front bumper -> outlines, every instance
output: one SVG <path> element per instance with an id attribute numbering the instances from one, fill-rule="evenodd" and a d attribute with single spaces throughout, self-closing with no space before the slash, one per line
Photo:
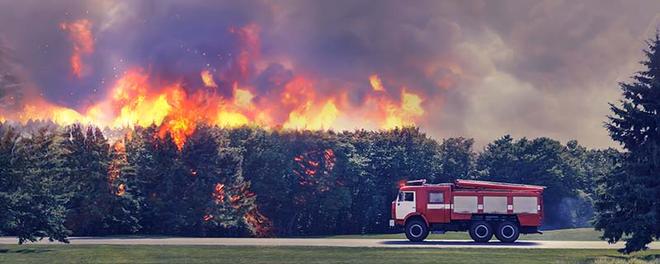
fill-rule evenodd
<path id="1" fill-rule="evenodd" d="M 400 227 L 404 226 L 404 220 L 392 219 L 390 219 L 389 222 L 389 227 L 394 228 Z"/>

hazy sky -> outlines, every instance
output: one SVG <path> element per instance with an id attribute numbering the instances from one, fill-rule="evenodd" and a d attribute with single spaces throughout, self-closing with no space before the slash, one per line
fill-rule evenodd
<path id="1" fill-rule="evenodd" d="M 259 71 L 249 81 L 264 94 L 272 85 L 272 80 L 299 74 L 315 77 L 321 94 L 332 93 L 337 86 L 350 87 L 350 99 L 358 104 L 369 89 L 368 75 L 377 73 L 386 87 L 404 87 L 423 96 L 426 115 L 417 123 L 424 131 L 436 138 L 459 136 L 475 138 L 479 146 L 505 134 L 530 137 L 548 136 L 563 141 L 574 139 L 589 147 L 614 146 L 603 126 L 609 103 L 619 99 L 618 81 L 624 81 L 638 69 L 646 39 L 652 36 L 660 22 L 660 1 L 486 1 L 224 1 L 60 1 L 20 1 L 0 0 L 0 66 L 19 75 L 26 85 L 19 87 L 0 87 L 0 97 L 18 93 L 17 89 L 35 89 L 48 100 L 68 107 L 79 108 L 102 97 L 116 75 L 129 67 L 140 66 L 165 76 L 199 76 L 199 64 L 222 68 L 223 58 L 208 58 L 207 54 L 230 54 L 234 49 L 227 28 L 257 25 L 261 39 L 253 65 Z M 94 52 L 83 56 L 87 71 L 82 78 L 72 78 L 68 72 L 71 41 L 61 28 L 61 23 L 87 19 L 93 23 Z M 11 107 L 11 101 L 0 98 L 0 109 Z"/>

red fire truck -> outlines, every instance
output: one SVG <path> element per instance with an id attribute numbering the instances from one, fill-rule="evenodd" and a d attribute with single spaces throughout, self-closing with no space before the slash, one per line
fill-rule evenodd
<path id="1" fill-rule="evenodd" d="M 410 241 L 417 242 L 423 241 L 431 231 L 442 233 L 448 231 L 468 231 L 471 238 L 477 242 L 488 242 L 494 234 L 501 242 L 511 243 L 518 239 L 520 234 L 539 233 L 538 228 L 541 224 L 543 216 L 543 203 L 542 194 L 545 187 L 540 186 L 467 180 L 457 180 L 453 183 L 433 184 L 426 184 L 426 180 L 415 180 L 402 184 L 396 201 L 392 201 L 390 227 L 404 227 L 406 236 Z"/>

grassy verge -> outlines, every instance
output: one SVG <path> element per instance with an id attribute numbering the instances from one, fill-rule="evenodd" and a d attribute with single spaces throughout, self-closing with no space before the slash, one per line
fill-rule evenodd
<path id="1" fill-rule="evenodd" d="M 583 241 L 598 241 L 601 234 L 601 232 L 596 231 L 592 228 L 579 228 L 575 229 L 565 229 L 559 230 L 543 231 L 543 234 L 535 234 L 521 235 L 519 239 L 522 240 L 538 240 Z M 327 237 L 331 238 L 372 239 L 405 239 L 405 235 L 401 233 L 396 234 L 384 234 L 362 235 L 340 235 Z M 466 240 L 470 239 L 467 232 L 448 232 L 444 234 L 430 234 L 428 238 L 430 240 Z"/>
<path id="2" fill-rule="evenodd" d="M 658 263 L 660 259 L 660 250 L 652 250 L 624 256 L 613 250 L 540 249 L 403 249 L 367 248 L 298 247 L 188 246 L 153 246 L 85 245 L 12 245 L 10 246 L 0 246 L 0 263 L 167 263 L 334 263 L 413 263 L 417 264 L 424 263 Z"/>

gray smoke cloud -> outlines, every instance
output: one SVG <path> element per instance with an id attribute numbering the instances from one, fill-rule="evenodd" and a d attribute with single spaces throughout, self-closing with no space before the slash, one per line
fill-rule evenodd
<path id="1" fill-rule="evenodd" d="M 475 137 L 478 147 L 504 134 L 532 137 L 547 136 L 563 140 L 576 139 L 590 147 L 614 146 L 602 125 L 608 112 L 607 102 L 615 102 L 619 96 L 617 82 L 625 80 L 638 69 L 646 39 L 652 36 L 660 19 L 660 2 L 651 0 L 629 1 L 414 1 L 194 1 L 0 1 L 0 37 L 3 49 L 11 52 L 11 62 L 26 89 L 34 89 L 47 100 L 71 107 L 81 107 L 103 97 L 110 84 L 123 72 L 133 67 L 142 67 L 165 78 L 182 78 L 193 87 L 199 80 L 199 69 L 205 67 L 225 73 L 220 83 L 247 77 L 236 75 L 236 57 L 244 45 L 227 29 L 253 24 L 259 26 L 259 57 L 251 67 L 252 75 L 245 80 L 256 87 L 259 96 L 267 96 L 282 89 L 282 84 L 297 74 L 313 76 L 318 82 L 318 93 L 335 94 L 338 86 L 350 88 L 350 102 L 359 106 L 371 88 L 367 79 L 370 74 L 379 74 L 387 90 L 395 97 L 402 86 L 423 96 L 426 115 L 419 125 L 435 138 L 454 136 Z M 72 46 L 59 24 L 87 18 L 93 22 L 95 50 L 83 60 L 89 71 L 80 79 L 71 76 L 69 62 Z"/>

